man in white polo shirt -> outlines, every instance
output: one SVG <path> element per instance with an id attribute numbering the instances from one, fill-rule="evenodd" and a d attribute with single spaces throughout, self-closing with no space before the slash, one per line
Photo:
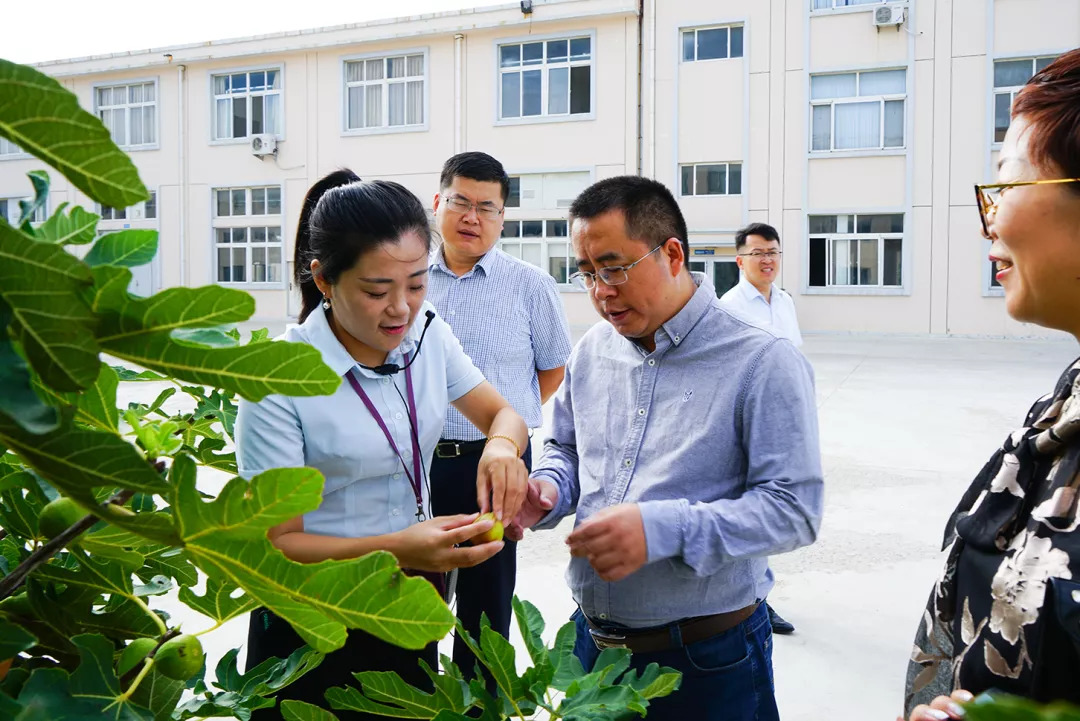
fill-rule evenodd
<path id="1" fill-rule="evenodd" d="M 726 308 L 755 324 L 788 339 L 798 348 L 803 343 L 792 298 L 787 292 L 775 285 L 781 262 L 780 238 L 775 228 L 765 223 L 753 223 L 736 232 L 736 262 L 741 271 L 739 282 L 721 297 L 721 303 Z M 794 626 L 768 606 L 768 612 L 773 632 L 779 634 L 788 634 L 794 632 Z"/>

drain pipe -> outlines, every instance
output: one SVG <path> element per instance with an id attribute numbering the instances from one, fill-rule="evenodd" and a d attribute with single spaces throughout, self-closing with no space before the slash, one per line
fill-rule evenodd
<path id="1" fill-rule="evenodd" d="M 464 35 L 460 33 L 454 35 L 454 155 L 463 151 L 463 142 L 462 138 L 463 122 L 463 49 Z"/>
<path id="2" fill-rule="evenodd" d="M 185 109 L 184 105 L 185 89 L 185 77 L 186 66 L 182 64 L 177 66 L 178 76 L 178 164 L 180 198 L 179 221 L 179 264 L 180 286 L 188 286 L 187 269 L 186 216 L 188 205 L 188 194 L 185 151 Z"/>

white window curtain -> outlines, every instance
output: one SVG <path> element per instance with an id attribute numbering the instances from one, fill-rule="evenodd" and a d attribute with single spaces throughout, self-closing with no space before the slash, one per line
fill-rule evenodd
<path id="1" fill-rule="evenodd" d="M 843 103 L 834 105 L 836 135 L 834 147 L 840 149 L 873 148 L 880 146 L 881 103 L 877 101 L 857 103 Z"/>
<path id="2" fill-rule="evenodd" d="M 832 105 L 818 105 L 813 107 L 812 130 L 812 150 L 831 150 L 831 139 Z"/>
<path id="3" fill-rule="evenodd" d="M 850 97 L 856 96 L 856 76 L 853 72 L 845 74 L 817 75 L 811 77 L 811 100 L 817 100 Z"/>
<path id="4" fill-rule="evenodd" d="M 906 87 L 906 70 L 888 70 L 884 71 L 861 72 L 859 79 L 859 96 L 890 95 L 904 94 Z"/>

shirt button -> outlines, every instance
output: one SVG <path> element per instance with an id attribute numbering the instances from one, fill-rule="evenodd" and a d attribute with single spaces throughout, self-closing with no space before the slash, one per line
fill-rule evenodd
<path id="1" fill-rule="evenodd" d="M 452 310 L 449 313 L 450 316 L 454 316 L 456 313 L 456 311 Z"/>
<path id="2" fill-rule="evenodd" d="M 638 415 L 640 416 L 644 416 L 646 413 L 645 409 L 641 408 L 642 409 L 638 409 Z"/>
<path id="3" fill-rule="evenodd" d="M 384 378 L 380 381 L 385 385 L 390 383 L 390 379 L 388 378 Z"/>
<path id="4" fill-rule="evenodd" d="M 393 476 L 394 479 L 399 479 L 401 478 L 401 474 L 399 473 L 395 473 Z"/>
<path id="5" fill-rule="evenodd" d="M 628 467 L 630 466 L 632 462 L 631 459 L 625 459 L 624 461 L 624 465 Z"/>
<path id="6" fill-rule="evenodd" d="M 395 412 L 395 419 L 397 419 L 399 420 L 403 418 L 403 416 L 401 412 L 397 412 L 396 414 Z"/>
<path id="7" fill-rule="evenodd" d="M 398 508 L 393 508 L 391 512 L 392 516 L 396 516 L 400 515 L 400 509 Z"/>
<path id="8" fill-rule="evenodd" d="M 604 619 L 608 618 L 606 613 L 601 613 L 600 615 L 599 613 L 599 618 Z"/>
<path id="9" fill-rule="evenodd" d="M 650 366 L 654 366 L 657 364 L 656 363 L 655 359 L 652 359 L 648 360 L 648 365 Z"/>
<path id="10" fill-rule="evenodd" d="M 679 342 L 681 339 L 682 338 L 678 335 L 677 334 L 674 338 L 675 342 Z"/>

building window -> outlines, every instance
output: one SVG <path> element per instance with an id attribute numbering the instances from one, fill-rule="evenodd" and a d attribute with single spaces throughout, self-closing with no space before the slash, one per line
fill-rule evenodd
<path id="1" fill-rule="evenodd" d="M 95 103 L 96 113 L 110 133 L 114 142 L 119 146 L 126 148 L 157 145 L 157 116 L 156 83 L 152 82 L 143 83 L 101 87 L 95 88 Z"/>
<path id="2" fill-rule="evenodd" d="M 811 76 L 812 151 L 864 150 L 904 148 L 906 70 L 885 70 Z"/>
<path id="3" fill-rule="evenodd" d="M 346 108 L 346 129 L 351 130 L 422 125 L 425 121 L 424 104 L 425 70 L 425 57 L 422 53 L 397 56 L 354 60 L 345 62 Z"/>
<path id="4" fill-rule="evenodd" d="M 500 246 L 504 252 L 546 270 L 561 284 L 569 283 L 570 265 L 572 260 L 568 238 L 568 221 L 564 219 L 554 220 L 505 220 Z"/>
<path id="5" fill-rule="evenodd" d="M 0 138 L 0 157 L 7 156 L 14 156 L 23 155 L 24 151 L 18 146 L 5 138 Z"/>
<path id="6" fill-rule="evenodd" d="M 150 190 L 150 198 L 142 203 L 126 208 L 118 209 L 98 204 L 98 212 L 102 221 L 129 220 L 142 220 L 157 219 L 156 192 Z"/>
<path id="7" fill-rule="evenodd" d="M 818 10 L 829 9 L 872 4 L 882 4 L 888 2 L 893 2 L 897 0 L 812 0 L 812 10 Z"/>
<path id="8" fill-rule="evenodd" d="M 509 179 L 509 191 L 505 207 L 514 208 L 520 207 L 521 199 L 521 176 L 511 176 Z"/>
<path id="9" fill-rule="evenodd" d="M 686 196 L 719 195 L 741 195 L 741 183 L 742 167 L 741 163 L 717 163 L 715 164 L 693 164 L 680 166 L 681 176 L 681 195 Z"/>
<path id="10" fill-rule="evenodd" d="M 17 226 L 22 215 L 22 209 L 19 202 L 32 202 L 32 198 L 0 198 L 0 217 L 12 226 Z M 32 218 L 30 219 L 31 223 L 41 223 L 45 221 L 48 215 L 47 208 L 48 202 L 46 204 L 36 209 Z"/>
<path id="11" fill-rule="evenodd" d="M 261 133 L 280 134 L 282 109 L 281 82 L 281 69 L 266 69 L 262 70 L 217 75 L 213 75 L 214 101 L 214 140 L 242 138 Z"/>
<path id="12" fill-rule="evenodd" d="M 1002 143 L 1010 124 L 1011 106 L 1016 95 L 1032 76 L 1054 61 L 1057 56 L 1046 56 L 1022 59 L 1002 60 L 994 61 L 994 143 Z"/>
<path id="13" fill-rule="evenodd" d="M 809 243 L 808 286 L 814 287 L 902 287 L 903 214 L 843 214 L 839 215 L 809 215 Z"/>
<path id="14" fill-rule="evenodd" d="M 498 46 L 500 74 L 500 119 L 570 116 L 590 113 L 593 64 L 592 41 L 590 37 L 575 37 L 523 43 L 502 44 Z"/>
<path id="15" fill-rule="evenodd" d="M 682 60 L 686 62 L 743 57 L 743 38 L 744 30 L 743 26 L 728 26 L 724 27 L 702 28 L 683 31 L 682 36 Z"/>
<path id="16" fill-rule="evenodd" d="M 214 190 L 214 210 L 213 231 L 217 282 L 233 284 L 271 283 L 280 284 L 283 280 L 283 251 L 281 192 L 280 186 L 244 188 L 219 188 Z"/>

